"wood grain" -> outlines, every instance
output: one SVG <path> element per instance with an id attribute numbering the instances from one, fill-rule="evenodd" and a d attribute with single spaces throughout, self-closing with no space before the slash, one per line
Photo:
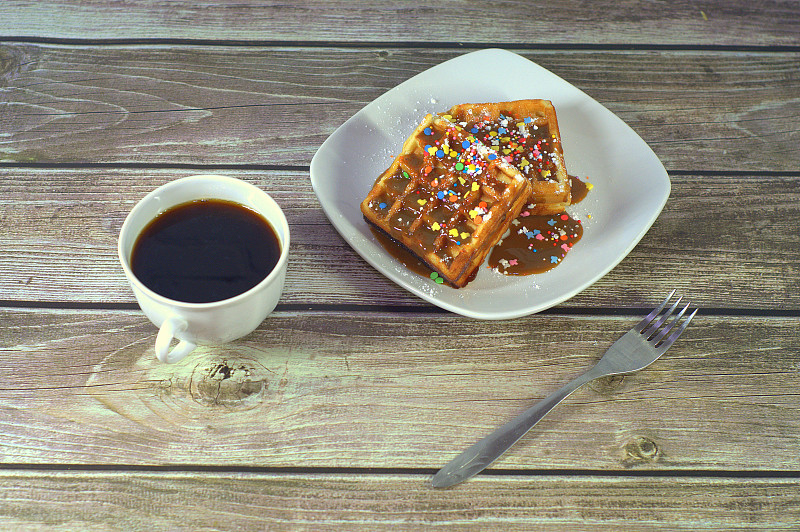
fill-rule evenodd
<path id="1" fill-rule="evenodd" d="M 47 1 L 28 2 L 17 0 L 8 0 L 0 4 L 0 19 L 5 21 L 4 35 L 45 38 L 76 39 L 179 39 L 268 41 L 273 40 L 321 42 L 399 42 L 468 43 L 604 44 L 683 45 L 797 45 L 800 19 L 792 4 L 775 0 L 755 3 L 743 1 L 708 1 L 701 4 L 687 0 L 643 3 L 630 0 L 592 2 L 591 6 L 577 0 L 537 2 L 534 8 L 527 2 L 415 2 L 411 4 L 386 1 L 344 1 L 275 3 L 250 0 L 229 3 L 217 1 L 171 1 L 149 0 L 122 4 L 97 0 Z"/>
<path id="2" fill-rule="evenodd" d="M 538 316 L 504 322 L 479 322 L 448 314 L 357 312 L 275 312 L 251 336 L 222 347 L 204 347 L 177 365 L 164 365 L 153 357 L 155 329 L 139 312 L 79 310 L 70 311 L 7 309 L 0 313 L 0 356 L 7 367 L 0 378 L 0 464 L 110 464 L 250 467 L 437 468 L 458 452 L 589 367 L 639 317 Z M 494 465 L 495 469 L 530 470 L 683 471 L 797 471 L 800 443 L 798 331 L 795 319 L 699 316 L 667 355 L 648 369 L 633 375 L 599 380 L 572 395 Z"/>
<path id="3" fill-rule="evenodd" d="M 539 476 L 477 478 L 453 490 L 435 491 L 427 487 L 427 477 L 410 475 L 352 475 L 208 474 L 200 478 L 191 474 L 43 472 L 6 472 L 0 473 L 0 526 L 10 529 L 159 530 L 309 530 L 320 531 L 350 529 L 389 530 L 526 530 L 543 528 L 575 531 L 658 530 L 730 530 L 745 526 L 749 529 L 794 530 L 800 516 L 800 490 L 794 479 L 658 478 L 630 478 Z"/>
<path id="4" fill-rule="evenodd" d="M 0 44 L 0 160 L 9 163 L 45 163 L 283 165 L 306 167 L 323 140 L 358 110 L 396 85 L 431 67 L 470 50 L 445 50 L 433 48 L 363 49 L 259 47 L 163 46 L 87 46 L 71 47 L 25 44 Z M 713 171 L 795 172 L 800 165 L 800 59 L 797 53 L 683 51 L 647 52 L 615 51 L 516 51 L 580 88 L 623 119 L 648 142 L 669 170 L 704 172 Z M 427 102 L 419 102 L 419 113 L 442 110 Z"/>
<path id="5" fill-rule="evenodd" d="M 671 198 L 651 230 L 624 261 L 592 287 L 561 307 L 647 308 L 659 294 L 677 288 L 701 307 L 800 310 L 800 265 L 796 259 L 800 254 L 800 177 L 768 177 L 759 175 L 673 176 Z M 124 218 L 135 203 L 149 191 L 174 178 L 192 174 L 192 170 L 145 169 L 42 169 L 0 168 L 0 300 L 60 305 L 121 303 L 131 305 L 135 303 L 116 256 L 116 240 Z M 269 191 L 285 210 L 292 233 L 292 248 L 282 305 L 431 306 L 394 284 L 362 260 L 338 234 L 323 213 L 305 172 L 224 170 Z M 590 230 L 579 245 L 591 245 Z"/>

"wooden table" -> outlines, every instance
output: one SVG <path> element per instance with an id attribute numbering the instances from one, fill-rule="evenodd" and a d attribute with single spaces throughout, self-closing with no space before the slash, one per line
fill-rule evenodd
<path id="1" fill-rule="evenodd" d="M 471 529 L 475 530 L 796 529 L 800 526 L 800 268 L 800 3 L 779 1 L 476 3 L 454 2 L 197 2 L 7 1 L 0 4 L 0 351 L 5 369 L 0 376 L 0 529 L 73 530 Z M 370 101 L 419 72 L 465 52 L 499 46 L 527 57 L 586 92 L 628 123 L 652 147 L 669 172 L 673 194 L 644 240 L 614 270 L 576 297 L 537 315 L 502 321 L 469 320 L 426 303 L 390 282 L 361 259 L 329 224 L 310 186 L 309 163 L 318 146 L 342 123 Z M 145 193 L 176 177 L 211 172 L 239 177 L 270 191 L 287 213 L 293 238 L 286 288 L 278 309 L 255 333 L 230 345 L 206 348 L 175 366 L 158 363 L 152 353 L 156 328 L 140 313 L 118 264 L 115 241 L 126 213 Z M 691 327 L 663 359 L 639 374 L 595 382 L 570 397 L 489 470 L 452 490 L 430 489 L 430 475 L 468 445 L 588 367 L 672 287 L 702 308 Z"/>

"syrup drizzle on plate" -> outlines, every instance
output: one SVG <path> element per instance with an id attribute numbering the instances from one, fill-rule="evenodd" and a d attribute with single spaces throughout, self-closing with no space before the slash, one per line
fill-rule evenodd
<path id="1" fill-rule="evenodd" d="M 565 212 L 553 215 L 531 215 L 524 212 L 511 224 L 510 232 L 491 250 L 487 263 L 488 267 L 493 268 L 506 275 L 528 275 L 546 272 L 561 263 L 569 250 L 583 236 L 583 228 L 580 220 L 575 219 Z M 428 265 L 381 231 L 369 226 L 376 239 L 389 254 L 411 271 L 424 277 L 434 278 L 435 274 Z M 574 176 L 570 176 L 572 191 L 572 205 L 582 201 L 588 193 L 589 188 L 586 183 Z"/>

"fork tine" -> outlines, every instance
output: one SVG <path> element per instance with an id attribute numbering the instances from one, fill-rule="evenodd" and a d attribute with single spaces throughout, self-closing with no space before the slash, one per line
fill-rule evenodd
<path id="1" fill-rule="evenodd" d="M 641 321 L 633 328 L 641 334 L 644 329 L 661 311 L 666 305 L 671 298 L 675 293 L 677 289 L 673 289 L 664 301 L 656 308 L 652 311 Z"/>
<path id="2" fill-rule="evenodd" d="M 676 330 L 665 340 L 662 343 L 658 348 L 659 351 L 663 353 L 665 351 L 672 345 L 683 332 L 697 312 L 698 310 L 696 308 L 680 326 L 677 330 Z"/>
<path id="3" fill-rule="evenodd" d="M 664 312 L 659 319 L 641 333 L 648 338 L 656 332 L 667 320 L 674 312 L 678 305 L 682 299 L 682 297 L 679 297 L 669 310 Z"/>
<path id="4" fill-rule="evenodd" d="M 673 320 L 656 335 L 650 341 L 654 346 L 659 344 L 661 341 L 679 321 L 689 307 L 691 303 L 687 303 L 687 305 L 675 316 Z"/>

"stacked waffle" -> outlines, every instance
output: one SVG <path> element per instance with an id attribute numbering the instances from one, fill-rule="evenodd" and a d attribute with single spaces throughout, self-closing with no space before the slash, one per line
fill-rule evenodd
<path id="1" fill-rule="evenodd" d="M 549 100 L 519 100 L 510 102 L 455 105 L 444 116 L 473 135 L 480 141 L 497 152 L 502 159 L 516 167 L 531 184 L 531 196 L 529 202 L 534 206 L 528 209 L 533 214 L 556 214 L 564 211 L 570 203 L 570 181 L 566 171 L 555 109 Z"/>
<path id="2" fill-rule="evenodd" d="M 554 109 L 548 100 L 524 100 L 513 102 L 460 105 L 441 115 L 428 115 L 405 142 L 399 155 L 388 169 L 380 175 L 360 207 L 366 221 L 412 252 L 455 288 L 465 286 L 493 247 L 526 205 L 531 212 L 546 214 L 560 212 L 569 204 L 570 192 Z"/>

